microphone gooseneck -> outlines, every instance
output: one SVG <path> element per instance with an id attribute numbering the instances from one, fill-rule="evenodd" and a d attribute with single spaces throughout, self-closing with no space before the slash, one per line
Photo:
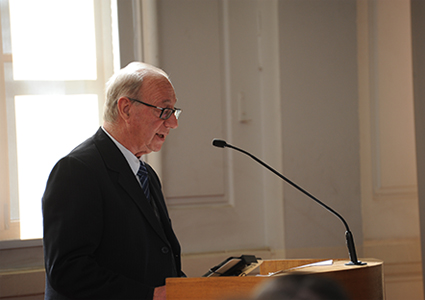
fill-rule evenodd
<path id="1" fill-rule="evenodd" d="M 365 265 L 365 263 L 358 261 L 354 241 L 353 235 L 350 230 L 348 224 L 345 220 L 340 214 L 330 207 L 321 201 L 316 197 L 287 178 L 271 167 L 253 155 L 248 152 L 244 150 L 231 145 L 227 143 L 223 140 L 217 139 L 212 140 L 212 145 L 218 147 L 223 148 L 228 147 L 243 153 L 250 157 L 265 167 L 292 186 L 300 191 L 312 199 L 320 205 L 339 218 L 345 226 L 346 232 L 345 231 L 346 241 L 350 262 L 346 265 Z"/>

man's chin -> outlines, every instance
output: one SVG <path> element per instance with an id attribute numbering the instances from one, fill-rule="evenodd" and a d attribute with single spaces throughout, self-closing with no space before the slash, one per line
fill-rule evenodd
<path id="1" fill-rule="evenodd" d="M 149 145 L 149 147 L 148 147 L 151 153 L 152 152 L 157 152 L 161 150 L 162 146 L 163 143 L 159 144 Z"/>

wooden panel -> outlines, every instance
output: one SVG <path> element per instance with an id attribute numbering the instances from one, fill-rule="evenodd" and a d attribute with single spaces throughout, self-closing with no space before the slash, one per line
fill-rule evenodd
<path id="1" fill-rule="evenodd" d="M 0 272 L 0 299 L 7 299 L 11 298 L 16 299 L 27 299 L 26 297 L 30 297 L 29 299 L 43 299 L 44 290 L 45 286 L 45 274 L 44 269 L 23 269 L 21 270 L 12 271 L 6 272 Z"/>
<path id="2" fill-rule="evenodd" d="M 325 260 L 326 259 L 290 259 L 288 260 L 264 260 L 261 266 L 260 267 L 260 274 L 264 275 L 281 270 L 288 270 L 288 269 L 300 266 L 314 263 Z"/>
<path id="3" fill-rule="evenodd" d="M 166 284 L 167 288 L 167 300 L 200 300 L 198 299 L 208 300 L 229 299 L 234 297 L 241 298 L 250 296 L 251 291 L 265 280 L 270 279 L 267 277 L 216 277 L 206 278 L 168 278 Z"/>
<path id="4" fill-rule="evenodd" d="M 268 277 L 249 276 L 245 277 L 221 277 L 199 278 L 170 278 L 166 280 L 167 292 L 167 300 L 183 300 L 198 299 L 209 300 L 249 297 L 253 290 L 266 280 L 270 280 L 274 277 Z M 352 300 L 365 300 L 367 299 L 380 300 L 384 299 L 382 267 L 382 261 L 371 259 L 363 259 L 368 264 L 361 266 L 346 266 L 347 260 L 334 260 L 333 265 L 321 266 L 311 266 L 299 269 L 290 270 L 288 273 L 306 272 L 310 273 L 319 274 L 335 280 L 341 284 L 347 291 Z M 261 269 L 261 273 L 267 273 L 282 270 L 281 268 L 291 268 L 319 261 L 306 259 L 304 260 L 278 260 L 264 261 Z"/>
<path id="5" fill-rule="evenodd" d="M 288 270 L 288 273 L 305 272 L 320 274 L 330 278 L 340 283 L 346 290 L 352 299 L 384 299 L 384 292 L 382 261 L 373 259 L 365 259 L 361 261 L 368 263 L 363 266 L 349 266 L 345 265 L 349 260 L 334 260 L 333 265 L 321 266 L 310 266 L 302 268 L 290 269 L 324 260 L 310 259 L 304 259 L 302 260 L 278 260 L 264 261 L 260 268 L 260 273 L 265 275 L 271 272 L 275 272 L 281 270 Z"/>

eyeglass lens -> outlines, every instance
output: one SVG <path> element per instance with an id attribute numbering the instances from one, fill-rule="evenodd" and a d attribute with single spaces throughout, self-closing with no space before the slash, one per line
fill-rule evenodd
<path id="1" fill-rule="evenodd" d="M 164 108 L 161 113 L 160 118 L 165 120 L 169 118 L 170 118 L 173 113 L 174 113 L 176 118 L 177 120 L 181 112 L 181 110 L 177 109 L 175 110 L 167 108 Z"/>

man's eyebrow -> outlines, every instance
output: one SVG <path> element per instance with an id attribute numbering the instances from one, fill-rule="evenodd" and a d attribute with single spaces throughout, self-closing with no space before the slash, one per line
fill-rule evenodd
<path id="1" fill-rule="evenodd" d="M 172 101 L 169 99 L 165 99 L 161 101 L 161 104 L 165 105 L 169 105 L 172 106 Z M 176 98 L 176 102 L 177 104 L 177 100 Z"/>

